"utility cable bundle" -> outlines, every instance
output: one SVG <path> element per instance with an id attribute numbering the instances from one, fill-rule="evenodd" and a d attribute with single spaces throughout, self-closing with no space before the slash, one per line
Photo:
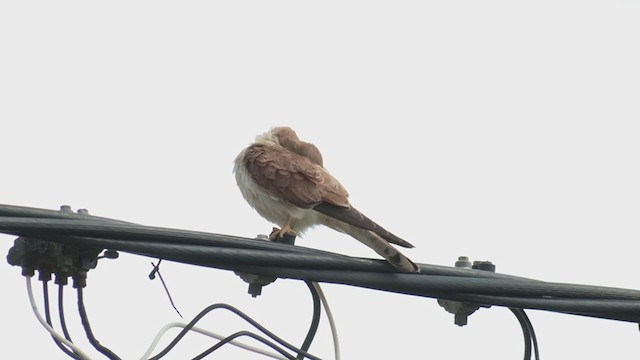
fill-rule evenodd
<path id="1" fill-rule="evenodd" d="M 33 250 L 15 245 L 8 257 L 10 264 L 22 266 L 24 275 L 32 274 L 37 261 L 39 267 L 52 268 L 60 267 L 60 263 L 50 264 L 53 258 L 47 251 L 54 253 L 71 249 L 85 254 L 90 259 L 105 250 L 119 251 L 188 264 L 230 270 L 243 274 L 253 274 L 262 281 L 266 279 L 285 278 L 316 282 L 334 283 L 439 299 L 442 306 L 456 314 L 456 323 L 463 326 L 467 317 L 479 307 L 502 306 L 510 308 L 522 326 L 525 339 L 525 359 L 530 358 L 532 352 L 539 356 L 533 328 L 523 309 L 536 309 L 585 316 L 640 323 L 640 291 L 615 288 L 546 282 L 501 274 L 484 270 L 486 263 L 479 263 L 472 269 L 419 264 L 420 273 L 399 273 L 385 261 L 352 257 L 298 246 L 225 235 L 139 225 L 121 221 L 91 216 L 86 212 L 55 211 L 4 205 L 0 205 L 0 232 L 15 235 L 27 240 L 44 242 L 54 248 L 63 245 L 62 249 L 39 249 L 49 261 L 34 259 Z M 84 274 L 96 265 L 90 260 L 72 266 L 78 273 Z M 84 282 L 81 275 L 77 281 Z"/>

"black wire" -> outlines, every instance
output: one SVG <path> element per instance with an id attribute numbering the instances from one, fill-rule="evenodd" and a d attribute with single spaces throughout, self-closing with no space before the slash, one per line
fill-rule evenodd
<path id="1" fill-rule="evenodd" d="M 526 313 L 523 309 L 519 309 L 521 310 L 522 317 L 526 324 L 529 329 L 530 334 L 531 336 L 531 340 L 533 347 L 535 358 L 537 360 L 539 360 L 539 352 L 537 338 L 532 324 L 529 318 Z"/>
<path id="2" fill-rule="evenodd" d="M 45 316 L 46 322 L 49 326 L 53 327 L 51 317 L 50 306 L 48 286 L 48 281 L 42 281 L 43 285 L 44 300 Z M 59 340 L 52 336 L 53 341 L 54 341 L 58 348 L 60 348 L 65 354 L 74 359 L 80 359 L 80 357 L 70 350 L 63 344 Z"/>
<path id="3" fill-rule="evenodd" d="M 515 308 L 510 308 L 511 311 L 516 317 L 519 322 L 523 332 L 524 342 L 524 360 L 530 360 L 532 352 L 532 342 L 535 347 L 536 359 L 539 359 L 539 355 L 537 349 L 537 340 L 534 340 L 535 334 L 532 332 L 533 328 L 524 310 Z"/>
<path id="4" fill-rule="evenodd" d="M 511 311 L 515 316 L 519 322 L 520 325 L 523 332 L 524 344 L 524 360 L 531 360 L 531 335 L 528 328 L 525 323 L 519 311 L 517 311 L 521 309 L 510 308 Z"/>
<path id="5" fill-rule="evenodd" d="M 225 309 L 237 315 L 246 321 L 273 340 L 292 351 L 297 353 L 301 353 L 308 358 L 314 360 L 320 360 L 319 358 L 297 348 L 279 337 L 241 311 L 230 305 L 226 304 L 213 304 L 203 310 L 190 321 L 187 325 L 174 339 L 169 345 L 159 353 L 148 360 L 157 360 L 165 356 L 169 351 L 173 349 L 180 340 L 194 327 L 197 322 L 210 312 L 216 309 Z"/>
<path id="6" fill-rule="evenodd" d="M 193 360 L 200 360 L 218 349 L 233 340 L 241 336 L 247 336 L 261 342 L 266 345 L 270 347 L 281 354 L 288 359 L 292 360 L 296 359 L 286 351 L 267 339 L 253 333 L 246 331 L 239 331 L 227 337 L 216 344 L 204 352 L 193 358 Z"/>
<path id="7" fill-rule="evenodd" d="M 53 326 L 52 325 L 50 310 L 50 304 L 48 290 L 48 281 L 42 281 L 43 289 L 44 303 L 45 313 L 45 317 L 46 321 L 49 326 Z"/>
<path id="8" fill-rule="evenodd" d="M 107 348 L 101 344 L 95 337 L 91 329 L 89 322 L 84 304 L 83 291 L 82 287 L 78 287 L 77 291 L 78 301 L 78 307 L 80 315 L 81 320 L 89 341 L 92 346 L 107 357 L 112 360 L 122 360 L 117 355 Z"/>
<path id="9" fill-rule="evenodd" d="M 62 330 L 65 337 L 68 341 L 72 342 L 70 335 L 67 328 L 64 312 L 64 304 L 63 297 L 64 289 L 64 285 L 60 284 L 58 286 L 58 304 L 59 316 Z"/>
<path id="10" fill-rule="evenodd" d="M 159 259 L 157 265 L 152 262 L 151 263 L 153 270 L 149 277 L 151 280 L 155 279 L 155 275 L 157 274 L 166 293 L 170 302 L 170 303 L 174 309 L 180 317 L 180 318 L 184 318 L 180 312 L 175 304 L 170 292 L 167 286 L 159 269 L 160 264 L 162 260 L 163 259 Z"/>
<path id="11" fill-rule="evenodd" d="M 309 330 L 303 343 L 300 349 L 306 353 L 309 349 L 318 329 L 321 313 L 320 297 L 317 290 L 311 282 L 305 280 L 305 283 L 311 292 L 313 304 L 313 310 L 312 321 Z M 304 359 L 304 354 L 300 352 L 296 358 L 300 360 Z"/>

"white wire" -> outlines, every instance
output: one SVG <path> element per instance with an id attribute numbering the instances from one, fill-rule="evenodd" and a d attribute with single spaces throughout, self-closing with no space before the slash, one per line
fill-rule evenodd
<path id="1" fill-rule="evenodd" d="M 334 354 L 335 360 L 340 360 L 340 349 L 337 328 L 331 311 L 327 300 L 319 284 L 315 282 L 311 282 L 318 293 L 322 304 L 325 309 L 330 326 L 334 345 Z"/>
<path id="2" fill-rule="evenodd" d="M 82 359 L 87 360 L 91 360 L 91 358 L 87 355 L 75 345 L 66 339 L 61 335 L 54 330 L 50 325 L 48 325 L 39 312 L 36 304 L 34 299 L 31 280 L 31 276 L 26 276 L 26 282 L 28 295 L 30 303 L 35 315 L 39 321 L 50 334 L 56 339 L 73 350 L 73 352 L 77 355 Z"/>
<path id="3" fill-rule="evenodd" d="M 91 358 L 79 348 L 71 342 L 66 339 L 52 328 L 44 319 L 38 310 L 33 294 L 31 276 L 26 276 L 27 292 L 32 309 L 36 317 L 43 327 L 57 340 L 72 349 L 74 353 L 84 360 L 91 360 Z M 327 300 L 319 284 L 314 282 L 313 285 L 318 292 L 322 305 L 325 309 L 330 326 L 334 345 L 334 354 L 335 360 L 340 360 L 340 350 L 337 330 L 334 319 Z M 149 358 L 151 354 L 167 331 L 173 328 L 185 328 L 188 324 L 174 322 L 165 326 L 159 331 L 151 345 L 147 351 L 140 359 L 145 360 Z M 278 354 L 271 352 L 234 340 L 228 342 L 233 345 L 255 353 L 279 360 L 287 360 Z M 222 341 L 226 337 L 194 326 L 190 330 Z"/>
<path id="4" fill-rule="evenodd" d="M 79 348 L 71 342 L 66 339 L 52 328 L 44 319 L 38 310 L 33 294 L 31 276 L 26 276 L 27 292 L 32 309 L 36 317 L 43 327 L 57 340 L 72 349 L 74 353 L 84 360 L 91 360 L 91 358 Z M 337 330 L 328 302 L 319 284 L 314 282 L 313 284 L 319 295 L 322 304 L 325 309 L 331 329 L 334 346 L 335 359 L 340 360 L 340 354 Z M 141 360 L 147 360 L 161 339 L 167 331 L 173 328 L 185 328 L 188 324 L 174 322 L 165 326 L 159 331 L 151 345 L 147 351 L 141 358 Z M 286 358 L 279 355 L 235 340 L 228 342 L 233 345 L 255 353 L 279 360 L 286 360 Z M 220 340 L 222 340 L 227 337 L 196 327 L 194 327 L 189 330 Z"/>
<path id="5" fill-rule="evenodd" d="M 336 325 L 326 297 L 319 284 L 314 282 L 312 284 L 318 293 L 321 302 L 326 312 L 329 323 L 331 329 L 334 346 L 334 354 L 335 360 L 340 360 L 340 351 L 339 342 Z M 147 360 L 162 338 L 171 328 L 185 328 L 188 324 L 175 322 L 166 325 L 157 334 L 149 348 L 141 358 L 141 360 Z M 287 360 L 278 354 L 245 344 L 234 339 L 230 344 L 261 355 L 280 360 Z M 190 330 L 219 340 L 223 339 L 226 337 L 197 327 L 194 327 Z"/>
<path id="6" fill-rule="evenodd" d="M 141 360 L 147 360 L 153 351 L 157 346 L 159 342 L 166 332 L 172 328 L 185 328 L 188 324 L 175 322 L 165 326 L 159 331 L 148 350 L 141 358 Z M 287 360 L 287 358 L 281 356 L 281 355 L 271 352 L 234 340 L 228 342 L 233 345 L 255 353 L 279 360 Z M 218 340 L 222 340 L 227 337 L 196 327 L 190 328 L 190 330 L 210 337 Z"/>

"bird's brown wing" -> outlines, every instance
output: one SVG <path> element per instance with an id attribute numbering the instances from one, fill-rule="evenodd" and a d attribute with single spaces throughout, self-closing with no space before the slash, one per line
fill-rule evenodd
<path id="1" fill-rule="evenodd" d="M 374 232 L 384 239 L 394 244 L 412 249 L 413 245 L 386 230 L 351 206 L 348 200 L 348 193 L 338 181 L 321 166 L 306 157 L 277 145 L 261 144 L 255 144 L 247 148 L 243 161 L 250 175 L 254 181 L 275 196 L 303 208 L 312 208 L 319 212 L 351 225 Z"/>
<path id="2" fill-rule="evenodd" d="M 262 144 L 255 144 L 247 148 L 243 161 L 246 168 L 254 181 L 275 196 L 302 208 L 310 208 L 318 204 L 325 202 L 342 207 L 349 206 L 348 194 L 341 184 L 324 169 L 306 157 L 276 145 Z"/>
<path id="3" fill-rule="evenodd" d="M 314 206 L 313 209 L 326 215 L 360 228 L 368 230 L 373 232 L 389 242 L 401 246 L 409 248 L 415 247 L 410 243 L 402 239 L 388 231 L 367 217 L 352 206 L 347 207 L 339 206 L 326 202 L 322 202 Z"/>

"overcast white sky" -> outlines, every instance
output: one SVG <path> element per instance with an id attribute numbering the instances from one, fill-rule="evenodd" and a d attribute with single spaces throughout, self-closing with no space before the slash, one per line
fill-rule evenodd
<path id="1" fill-rule="evenodd" d="M 144 224 L 247 236 L 268 232 L 272 227 L 243 201 L 231 173 L 233 158 L 258 134 L 275 125 L 288 125 L 323 151 L 326 166 L 350 192 L 353 205 L 417 247 L 405 253 L 417 262 L 451 265 L 460 254 L 496 263 L 498 272 L 552 281 L 639 288 L 636 259 L 640 227 L 640 122 L 640 5 L 634 1 L 460 1 L 441 2 L 413 1 L 259 2 L 1 2 L 0 7 L 0 152 L 3 174 L 0 184 L 0 203 L 55 209 L 64 203 L 91 213 Z M 502 308 L 483 309 L 470 318 L 468 327 L 458 328 L 434 300 L 333 285 L 324 286 L 339 327 L 344 358 L 521 359 L 521 329 L 509 311 Z M 139 359 L 163 324 L 178 320 L 158 283 L 147 280 L 150 259 L 125 255 L 90 272 L 85 303 L 97 338 L 125 359 Z M 237 306 L 289 341 L 301 344 L 311 316 L 311 301 L 304 283 L 282 280 L 264 289 L 263 296 L 253 300 L 246 293 L 246 285 L 231 272 L 166 263 L 162 272 L 182 313 L 189 319 L 210 303 L 224 302 Z M 544 359 L 639 358 L 639 333 L 636 325 L 531 311 Z M 3 289 L 0 330 L 0 357 L 10 359 L 65 359 L 31 313 L 20 269 L 5 264 L 0 266 Z M 357 256 L 376 257 L 372 251 L 344 235 L 317 228 L 297 244 Z M 227 335 L 243 327 L 242 323 L 226 313 L 213 313 L 201 326 Z M 190 359 L 213 343 L 193 334 L 168 359 Z M 73 338 L 90 353 L 75 310 L 75 294 L 68 292 L 67 312 Z M 332 359 L 330 335 L 325 318 L 311 352 Z M 227 346 L 214 359 L 256 359 L 254 355 Z M 6 254 L 14 239 L 0 234 L 0 253 Z"/>

